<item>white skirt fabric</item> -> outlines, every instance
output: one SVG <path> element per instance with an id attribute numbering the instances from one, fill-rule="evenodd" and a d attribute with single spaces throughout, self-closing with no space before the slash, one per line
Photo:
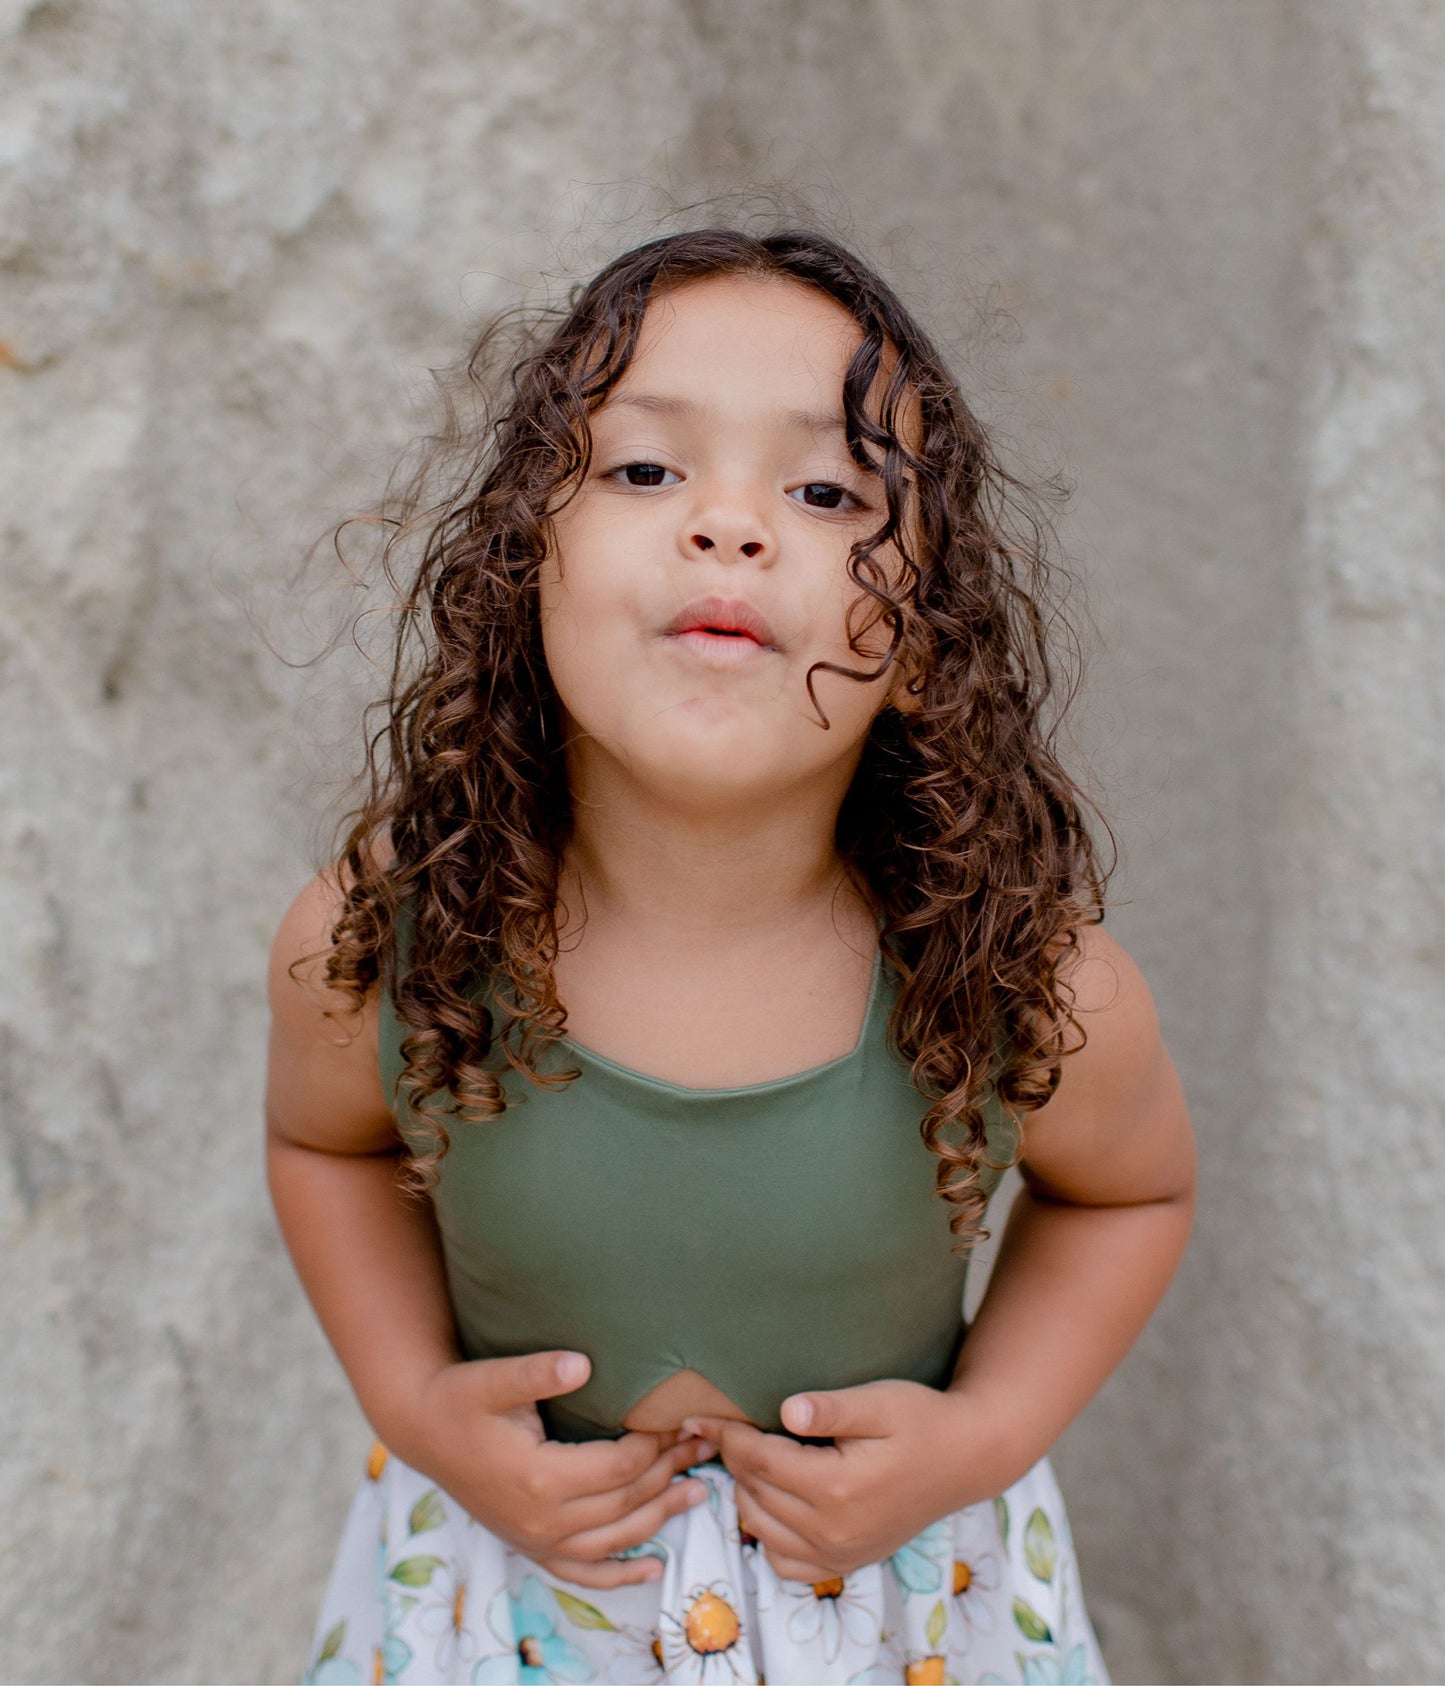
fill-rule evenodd
<path id="1" fill-rule="evenodd" d="M 1107 1686 L 1108 1677 L 1082 1599 L 1078 1566 L 1059 1490 L 1046 1457 L 997 1499 L 962 1509 L 930 1526 L 887 1560 L 815 1585 L 778 1579 L 755 1541 L 740 1529 L 732 1477 L 716 1462 L 686 1472 L 707 1482 L 708 1500 L 669 1520 L 654 1538 L 631 1555 L 654 1555 L 665 1565 L 662 1580 L 602 1592 L 561 1581 L 502 1543 L 431 1482 L 377 1445 L 346 1523 L 319 1620 L 306 1686 L 437 1684 L 702 1682 L 710 1686 L 853 1686 L 857 1683 L 952 1683 L 956 1686 Z"/>

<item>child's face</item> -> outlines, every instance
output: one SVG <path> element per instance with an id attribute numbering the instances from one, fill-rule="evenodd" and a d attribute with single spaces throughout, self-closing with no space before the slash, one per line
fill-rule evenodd
<path id="1" fill-rule="evenodd" d="M 877 626 L 861 640 L 871 660 L 849 648 L 845 616 L 858 591 L 846 568 L 850 545 L 882 523 L 882 484 L 850 460 L 841 421 L 842 379 L 861 332 L 843 307 L 808 288 L 784 280 L 726 277 L 690 284 L 650 304 L 630 369 L 592 419 L 594 454 L 588 479 L 556 520 L 556 545 L 539 579 L 542 631 L 550 674 L 568 719 L 572 775 L 592 786 L 604 763 L 672 802 L 710 809 L 738 809 L 818 780 L 840 800 L 856 766 L 871 720 L 901 680 L 896 670 L 867 684 L 824 672 L 814 674 L 815 691 L 832 729 L 822 730 L 808 697 L 804 675 L 818 661 L 871 669 L 888 642 Z"/>

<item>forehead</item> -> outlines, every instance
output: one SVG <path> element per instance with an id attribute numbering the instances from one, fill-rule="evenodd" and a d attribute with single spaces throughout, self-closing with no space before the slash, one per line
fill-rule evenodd
<path id="1" fill-rule="evenodd" d="M 844 372 L 863 335 L 857 323 L 840 304 L 813 289 L 783 278 L 724 276 L 688 283 L 653 300 L 647 308 L 633 360 L 602 409 L 630 410 L 634 398 L 671 397 L 693 406 L 785 412 L 799 420 L 838 423 Z"/>

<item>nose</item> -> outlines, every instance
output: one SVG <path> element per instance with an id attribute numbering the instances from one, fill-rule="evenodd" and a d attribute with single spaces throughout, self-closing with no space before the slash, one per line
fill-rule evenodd
<path id="1" fill-rule="evenodd" d="M 681 539 L 683 552 L 692 559 L 706 554 L 720 561 L 740 559 L 771 561 L 776 547 L 774 534 L 756 499 L 739 490 L 728 492 L 719 489 L 685 518 Z"/>
<path id="2" fill-rule="evenodd" d="M 699 532 L 690 535 L 688 543 L 698 554 L 719 548 L 717 541 L 707 534 Z M 760 555 L 765 547 L 761 540 L 745 540 L 736 546 L 738 554 L 750 558 Z"/>

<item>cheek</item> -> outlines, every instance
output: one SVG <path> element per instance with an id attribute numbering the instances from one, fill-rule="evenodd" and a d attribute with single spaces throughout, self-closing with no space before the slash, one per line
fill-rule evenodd
<path id="1" fill-rule="evenodd" d="M 595 622 L 580 584 L 573 576 L 562 577 L 549 560 L 539 585 L 539 610 L 543 652 L 550 680 L 564 710 L 573 717 L 589 714 L 597 693 L 600 667 Z M 592 637 L 583 636 L 590 624 L 593 628 Z"/>
<path id="2" fill-rule="evenodd" d="M 574 532 L 567 535 L 565 549 L 560 541 L 538 574 L 538 603 L 543 651 L 550 679 L 562 706 L 573 719 L 590 726 L 603 724 L 615 704 L 619 666 L 627 662 L 632 621 L 628 608 L 631 599 L 626 570 L 599 545 L 585 542 L 588 535 Z"/>

